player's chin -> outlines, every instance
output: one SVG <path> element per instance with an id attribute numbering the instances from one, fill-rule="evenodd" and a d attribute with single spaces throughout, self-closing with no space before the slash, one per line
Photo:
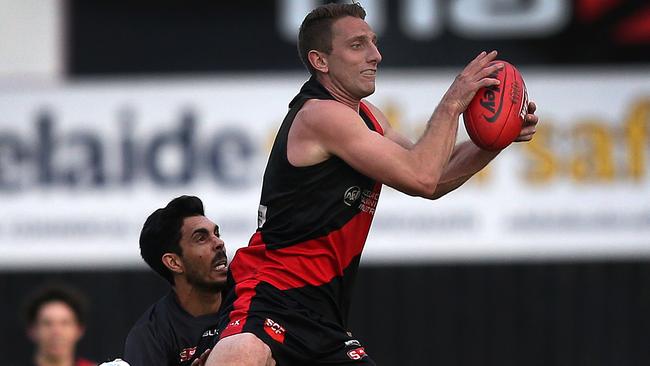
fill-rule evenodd
<path id="1" fill-rule="evenodd" d="M 223 278 L 217 279 L 211 282 L 213 283 L 215 288 L 221 289 L 225 287 L 227 283 L 227 278 L 225 277 Z"/>
<path id="2" fill-rule="evenodd" d="M 374 80 L 370 82 L 368 81 L 364 83 L 360 86 L 358 94 L 360 100 L 361 99 L 371 95 L 375 92 L 375 84 Z"/>
<path id="3" fill-rule="evenodd" d="M 53 357 L 54 358 L 60 358 L 65 356 L 70 348 L 68 347 L 71 345 L 65 344 L 59 340 L 58 340 L 49 344 L 44 347 L 47 352 L 47 354 Z"/>
<path id="4" fill-rule="evenodd" d="M 209 279 L 205 279 L 205 280 L 201 282 L 201 288 L 214 292 L 220 292 L 226 287 L 227 283 L 227 282 L 226 278 L 219 279 L 211 278 Z"/>
<path id="5" fill-rule="evenodd" d="M 226 284 L 227 280 L 227 274 L 225 273 L 217 273 L 213 271 L 206 279 L 205 277 L 205 282 L 210 284 L 212 288 L 213 287 L 218 287 L 216 288 L 222 287 Z"/>
<path id="6" fill-rule="evenodd" d="M 210 274 L 211 279 L 214 281 L 225 281 L 225 280 L 227 277 L 227 270 L 212 270 Z"/>

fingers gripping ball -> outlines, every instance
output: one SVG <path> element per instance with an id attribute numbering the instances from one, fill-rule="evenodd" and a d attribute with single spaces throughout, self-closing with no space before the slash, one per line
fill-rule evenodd
<path id="1" fill-rule="evenodd" d="M 504 67 L 496 71 L 490 77 L 498 79 L 500 84 L 479 89 L 466 110 L 463 114 L 464 123 L 471 140 L 482 149 L 494 151 L 503 149 L 515 140 L 520 134 L 524 118 L 527 113 L 528 100 L 526 87 L 523 78 L 517 69 L 507 62 L 494 60 L 490 64 L 503 63 Z"/>

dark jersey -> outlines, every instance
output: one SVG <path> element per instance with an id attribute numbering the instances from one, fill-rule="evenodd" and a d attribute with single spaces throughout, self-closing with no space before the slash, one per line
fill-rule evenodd
<path id="1" fill-rule="evenodd" d="M 188 365 L 213 343 L 217 335 L 216 329 L 217 313 L 196 317 L 189 314 L 178 304 L 175 294 L 171 291 L 148 309 L 136 323 L 127 335 L 123 359 L 132 366 L 171 365 Z"/>
<path id="2" fill-rule="evenodd" d="M 287 144 L 289 131 L 296 115 L 306 101 L 311 99 L 334 100 L 333 96 L 314 78 L 304 84 L 300 92 L 289 104 L 290 109 L 279 130 L 265 171 L 258 217 L 258 229 L 251 239 L 248 247 L 239 250 L 230 264 L 230 281 L 237 295 L 233 305 L 228 303 L 230 323 L 222 333 L 222 337 L 241 332 L 257 285 L 263 283 L 273 286 L 315 313 L 323 321 L 346 327 L 351 291 L 361 255 L 370 227 L 382 185 L 355 170 L 340 158 L 333 156 L 325 161 L 308 167 L 294 167 L 287 159 Z M 383 135 L 383 130 L 366 105 L 361 102 L 359 114 L 369 129 Z"/>

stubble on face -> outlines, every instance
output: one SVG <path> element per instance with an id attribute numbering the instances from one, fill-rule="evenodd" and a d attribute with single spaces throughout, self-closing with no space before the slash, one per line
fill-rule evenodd
<path id="1" fill-rule="evenodd" d="M 220 291 L 225 286 L 226 282 L 227 258 L 224 244 L 219 235 L 219 230 L 218 226 L 204 216 L 188 217 L 184 221 L 182 232 L 181 246 L 183 250 L 181 257 L 184 265 L 184 274 L 187 282 L 197 288 L 206 291 Z"/>

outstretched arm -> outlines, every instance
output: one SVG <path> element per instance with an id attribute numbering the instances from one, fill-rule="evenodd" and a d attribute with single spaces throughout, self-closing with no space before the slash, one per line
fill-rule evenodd
<path id="1" fill-rule="evenodd" d="M 458 188 L 487 165 L 493 159 L 499 154 L 499 151 L 489 151 L 481 149 L 470 141 L 466 141 L 455 146 L 438 182 L 434 194 L 427 198 L 437 199 Z M 406 149 L 411 149 L 414 145 L 410 140 L 391 127 L 387 119 L 380 110 L 370 103 L 366 102 L 384 129 L 385 136 Z M 534 114 L 536 110 L 536 104 L 531 101 L 528 107 L 528 114 L 525 116 L 524 125 L 519 136 L 515 141 L 521 142 L 530 141 L 536 131 L 536 126 L 538 122 L 538 117 Z"/>
<path id="2" fill-rule="evenodd" d="M 409 148 L 395 142 L 388 136 L 382 136 L 368 129 L 356 111 L 340 103 L 329 100 L 310 100 L 298 113 L 290 130 L 287 157 L 294 166 L 307 166 L 326 159 L 329 155 L 335 155 L 363 174 L 408 194 L 432 198 L 441 180 L 452 153 L 456 138 L 459 116 L 466 108 L 479 88 L 498 84 L 498 80 L 489 76 L 504 64 L 489 64 L 498 54 L 494 51 L 488 54 L 484 52 L 477 56 L 458 76 L 447 91 L 433 113 L 420 140 Z"/>

